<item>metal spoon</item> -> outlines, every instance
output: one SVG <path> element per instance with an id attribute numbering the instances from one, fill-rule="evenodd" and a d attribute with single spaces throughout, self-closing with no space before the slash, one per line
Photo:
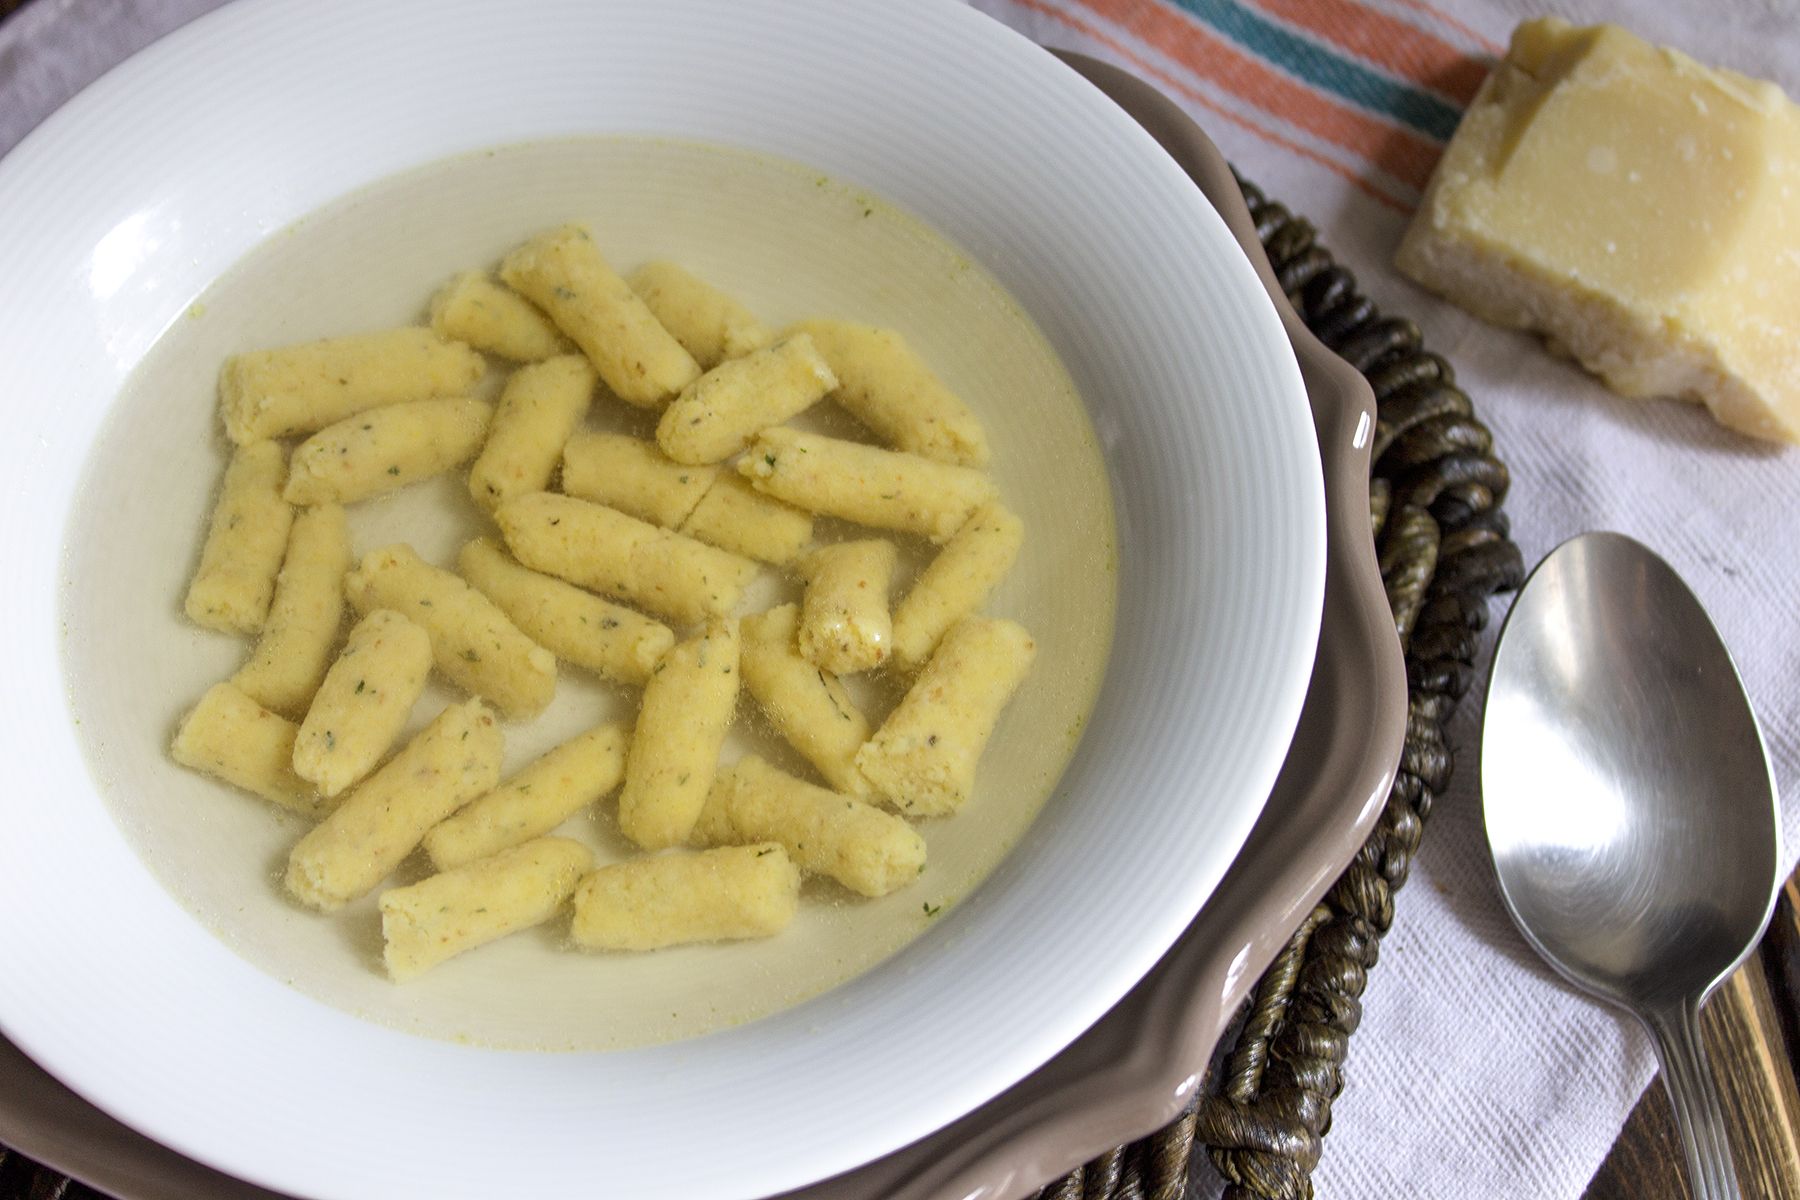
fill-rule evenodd
<path id="1" fill-rule="evenodd" d="M 1759 941 L 1773 910 L 1780 858 L 1773 777 L 1757 722 L 1726 648 L 1698 601 L 1670 566 L 1640 543 L 1618 534 L 1592 532 L 1563 543 L 1530 576 L 1502 631 L 1486 702 L 1481 771 L 1487 833 L 1506 905 L 1527 941 L 1574 985 L 1636 1014 L 1653 1036 L 1681 1135 L 1697 1200 L 1739 1197 L 1718 1094 L 1698 1034 L 1698 1011 L 1706 996 L 1746 958 Z"/>

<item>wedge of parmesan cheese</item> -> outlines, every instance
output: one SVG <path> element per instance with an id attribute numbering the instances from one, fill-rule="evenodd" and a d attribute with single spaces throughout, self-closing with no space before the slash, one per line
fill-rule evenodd
<path id="1" fill-rule="evenodd" d="M 1479 92 L 1439 165 L 1396 259 L 1402 272 L 1491 322 L 1542 333 L 1616 391 L 1627 396 L 1675 396 L 1704 402 L 1722 424 L 1761 438 L 1800 442 L 1800 110 L 1773 84 L 1710 68 L 1614 26 L 1579 28 L 1550 17 L 1519 25 L 1505 59 Z"/>

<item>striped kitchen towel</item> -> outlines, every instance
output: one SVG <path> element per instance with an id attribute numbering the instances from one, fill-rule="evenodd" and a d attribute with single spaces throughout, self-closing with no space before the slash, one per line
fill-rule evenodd
<path id="1" fill-rule="evenodd" d="M 1716 64 L 1774 80 L 1800 97 L 1800 0 L 1285 0 L 974 0 L 977 6 L 1043 44 L 1088 52 L 1143 76 L 1182 104 L 1245 175 L 1319 226 L 1324 240 L 1387 311 L 1413 315 L 1477 401 L 1515 478 L 1507 508 L 1528 563 L 1582 529 L 1622 529 L 1660 549 L 1697 588 L 1733 650 L 1761 716 L 1783 796 L 1784 846 L 1800 848 L 1800 638 L 1767 636 L 1771 620 L 1791 622 L 1792 595 L 1800 589 L 1800 542 L 1790 523 L 1800 504 L 1800 451 L 1775 452 L 1715 427 L 1694 405 L 1617 399 L 1526 337 L 1488 327 L 1415 288 L 1391 269 L 1392 253 L 1441 151 L 1518 21 L 1550 11 L 1580 23 L 1611 20 Z M 1476 747 L 1480 688 L 1467 697 L 1450 734 L 1462 751 L 1450 793 L 1440 799 L 1371 987 L 1315 1182 L 1323 1197 L 1579 1197 L 1655 1069 L 1649 1044 L 1627 1018 L 1572 994 L 1531 954 L 1501 908 L 1480 824 Z"/>
<path id="2" fill-rule="evenodd" d="M 1018 0 L 1005 6 L 1012 15 L 1030 15 L 1049 40 L 1057 27 L 1098 47 L 1207 115 L 1209 126 L 1226 123 L 1336 175 L 1384 204 L 1403 211 L 1415 205 L 1439 152 L 1503 46 L 1496 38 L 1419 0 L 1179 0 L 1170 4 L 1127 0 Z"/>
<path id="3" fill-rule="evenodd" d="M 1049 44 L 1078 48 L 1116 62 L 1153 81 L 1196 112 L 1230 153 L 1238 136 L 1251 138 L 1332 176 L 1397 213 L 1414 208 L 1438 155 L 1495 59 L 1503 53 L 1508 21 L 1499 13 L 1462 16 L 1424 0 L 996 0 L 978 5 Z"/>

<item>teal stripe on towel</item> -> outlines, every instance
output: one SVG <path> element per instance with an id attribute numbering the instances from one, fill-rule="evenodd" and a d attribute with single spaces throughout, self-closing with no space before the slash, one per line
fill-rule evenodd
<path id="1" fill-rule="evenodd" d="M 1278 25 L 1234 0 L 1171 0 L 1178 6 L 1260 57 L 1316 87 L 1364 109 L 1385 115 L 1437 141 L 1448 142 L 1461 116 L 1457 108 L 1428 93 L 1393 80 Z"/>

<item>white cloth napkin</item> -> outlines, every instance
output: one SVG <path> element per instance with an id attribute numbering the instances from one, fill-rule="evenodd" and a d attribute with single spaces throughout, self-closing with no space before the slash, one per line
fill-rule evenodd
<path id="1" fill-rule="evenodd" d="M 1686 404 L 1619 400 L 1528 338 L 1490 328 L 1408 284 L 1389 265 L 1419 183 L 1460 103 L 1518 19 L 1535 14 L 1531 0 L 974 0 L 980 8 L 1041 42 L 1088 52 L 1143 74 L 1182 102 L 1241 170 L 1320 227 L 1325 241 L 1385 309 L 1417 318 L 1430 345 L 1452 361 L 1514 475 L 1507 508 L 1528 563 L 1581 530 L 1608 528 L 1630 533 L 1667 555 L 1702 597 L 1736 658 L 1761 717 L 1781 790 L 1789 867 L 1800 836 L 1800 646 L 1795 619 L 1800 586 L 1800 449 L 1773 450 L 1724 431 Z M 1574 995 L 1537 962 L 1501 909 L 1479 822 L 1475 748 L 1480 695 L 1465 700 L 1450 733 L 1461 753 L 1453 786 L 1438 806 L 1370 987 L 1316 1182 L 1323 1196 L 1578 1197 L 1655 1069 L 1647 1039 L 1623 1017 Z M 35 0 L 0 25 L 0 152 L 88 82 L 150 40 L 217 6 L 220 0 Z M 1613 19 L 1711 62 L 1775 80 L 1800 97 L 1800 11 L 1795 0 L 1735 0 L 1707 3 L 1560 0 L 1559 12 L 1577 21 Z"/>

